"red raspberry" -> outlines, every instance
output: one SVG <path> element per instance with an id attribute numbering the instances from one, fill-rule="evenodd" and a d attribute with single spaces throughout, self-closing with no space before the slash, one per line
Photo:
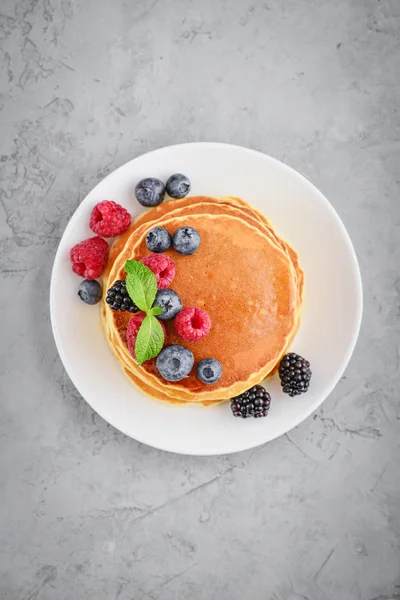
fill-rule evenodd
<path id="1" fill-rule="evenodd" d="M 105 200 L 98 203 L 93 209 L 90 217 L 90 221 L 89 225 L 93 232 L 102 237 L 108 238 L 120 235 L 127 230 L 131 222 L 131 217 L 128 211 L 120 205 L 112 201 Z"/>
<path id="2" fill-rule="evenodd" d="M 147 266 L 156 276 L 157 283 L 158 289 L 165 289 L 169 287 L 173 280 L 175 276 L 175 265 L 172 259 L 167 256 L 163 254 L 151 254 L 140 261 Z"/>
<path id="3" fill-rule="evenodd" d="M 99 237 L 94 237 L 83 241 L 74 246 L 70 252 L 70 257 L 73 272 L 89 280 L 97 279 L 103 272 L 107 264 L 109 248 L 107 242 Z"/>
<path id="4" fill-rule="evenodd" d="M 200 340 L 206 336 L 209 332 L 211 327 L 211 320 L 207 312 L 201 309 L 193 307 L 187 307 L 179 312 L 175 319 L 174 324 L 176 332 L 180 338 L 188 342 L 195 342 Z"/>
<path id="5" fill-rule="evenodd" d="M 133 358 L 136 360 L 135 349 L 135 344 L 138 332 L 143 321 L 146 316 L 144 312 L 140 312 L 136 314 L 129 320 L 127 328 L 126 335 L 128 349 Z M 166 332 L 164 324 L 160 321 L 164 334 L 164 341 L 166 337 Z"/>

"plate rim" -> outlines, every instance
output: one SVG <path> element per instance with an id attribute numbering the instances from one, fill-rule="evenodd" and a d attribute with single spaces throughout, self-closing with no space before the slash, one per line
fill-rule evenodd
<path id="1" fill-rule="evenodd" d="M 113 170 L 91 188 L 77 206 L 61 235 L 54 258 L 51 273 L 49 295 L 50 320 L 55 344 L 64 369 L 77 391 L 94 412 L 118 431 L 142 444 L 170 453 L 194 456 L 214 456 L 231 454 L 259 447 L 282 436 L 305 421 L 328 397 L 339 382 L 351 359 L 357 343 L 361 326 L 363 311 L 363 290 L 361 272 L 355 249 L 350 236 L 344 224 L 336 210 L 320 190 L 304 175 L 282 161 L 258 150 L 235 144 L 220 142 L 201 141 L 161 146 L 132 158 Z M 76 213 L 89 195 L 96 187 L 135 160 L 162 151 L 168 151 L 179 148 L 200 147 L 198 146 L 225 149 L 233 149 L 267 159 L 278 166 L 287 170 L 295 177 L 310 187 L 323 203 L 334 219 L 346 241 L 351 257 L 355 276 L 356 302 L 357 314 L 353 324 L 350 343 L 337 371 L 336 381 L 328 387 L 322 399 L 318 398 L 306 409 L 300 420 L 295 419 L 295 423 L 277 430 L 272 437 L 259 444 L 244 444 L 240 448 L 225 450 L 218 452 L 205 450 L 200 453 L 195 451 L 169 448 L 149 442 L 141 438 L 140 434 L 133 437 L 123 426 L 116 425 L 112 416 L 106 415 L 104 410 L 99 411 L 80 391 L 63 348 L 55 317 L 55 275 L 58 263 L 60 261 L 62 240 L 74 226 Z"/>

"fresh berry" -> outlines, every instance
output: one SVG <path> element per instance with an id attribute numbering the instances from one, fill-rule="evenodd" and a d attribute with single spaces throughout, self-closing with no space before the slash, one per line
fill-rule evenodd
<path id="1" fill-rule="evenodd" d="M 170 176 L 166 183 L 166 191 L 168 195 L 172 198 L 177 199 L 185 197 L 189 193 L 191 186 L 190 180 L 183 174 L 178 173 Z"/>
<path id="2" fill-rule="evenodd" d="M 174 233 L 172 241 L 173 246 L 176 251 L 181 254 L 185 255 L 189 255 L 194 254 L 197 250 L 200 244 L 201 239 L 199 234 L 196 230 L 191 227 L 181 227 Z"/>
<path id="3" fill-rule="evenodd" d="M 176 316 L 174 324 L 176 332 L 180 338 L 188 342 L 195 342 L 200 340 L 208 334 L 211 328 L 211 320 L 207 312 L 201 309 L 193 307 L 187 307 L 180 311 L 178 315 Z"/>
<path id="4" fill-rule="evenodd" d="M 188 375 L 192 369 L 194 364 L 194 357 L 191 351 L 184 347 L 179 345 L 170 345 L 161 351 L 157 358 L 157 368 L 161 376 L 168 381 L 180 381 Z"/>
<path id="5" fill-rule="evenodd" d="M 136 186 L 135 190 L 135 194 L 137 199 L 140 204 L 146 207 L 154 207 L 159 205 L 164 201 L 165 188 L 164 183 L 156 178 L 150 177 L 141 180 Z"/>
<path id="6" fill-rule="evenodd" d="M 128 349 L 132 357 L 136 359 L 135 350 L 135 344 L 138 332 L 143 321 L 146 315 L 144 312 L 139 312 L 130 319 L 127 326 L 126 336 L 127 344 Z"/>
<path id="7" fill-rule="evenodd" d="M 112 201 L 105 200 L 97 204 L 93 209 L 90 217 L 90 221 L 89 225 L 92 231 L 101 237 L 107 238 L 117 236 L 121 234 L 127 230 L 131 222 L 131 217 L 128 211 L 120 205 Z"/>
<path id="8" fill-rule="evenodd" d="M 158 306 L 163 309 L 163 313 L 162 313 L 157 317 L 162 320 L 169 320 L 174 318 L 182 309 L 182 303 L 178 294 L 174 291 L 170 289 L 162 289 L 157 292 L 155 300 L 152 306 Z"/>
<path id="9" fill-rule="evenodd" d="M 84 302 L 91 305 L 97 304 L 101 300 L 102 294 L 102 287 L 98 281 L 94 280 L 89 280 L 85 279 L 79 286 L 78 295 L 81 299 Z"/>
<path id="10" fill-rule="evenodd" d="M 138 332 L 143 321 L 146 315 L 144 312 L 140 312 L 135 315 L 129 320 L 127 328 L 126 335 L 128 349 L 132 357 L 136 359 L 135 350 L 135 344 Z M 162 327 L 164 334 L 164 341 L 166 336 L 166 332 L 164 324 L 160 323 Z"/>
<path id="11" fill-rule="evenodd" d="M 72 248 L 70 252 L 70 257 L 73 272 L 89 280 L 97 279 L 103 272 L 107 263 L 109 249 L 107 242 L 99 237 L 93 237 L 79 243 Z"/>
<path id="12" fill-rule="evenodd" d="M 151 270 L 156 275 L 157 285 L 158 289 L 167 289 L 172 282 L 175 276 L 175 265 L 172 259 L 163 254 L 152 254 L 142 259 L 141 262 Z"/>
<path id="13" fill-rule="evenodd" d="M 312 373 L 310 369 L 310 363 L 300 356 L 294 353 L 289 353 L 282 358 L 279 368 L 279 375 L 283 392 L 289 394 L 289 396 L 293 397 L 305 392 L 308 390 Z"/>
<path id="14" fill-rule="evenodd" d="M 262 385 L 257 385 L 245 392 L 231 399 L 231 408 L 232 412 L 235 417 L 247 418 L 251 417 L 258 418 L 267 416 L 270 406 L 271 399 L 269 394 Z"/>
<path id="15" fill-rule="evenodd" d="M 203 383 L 210 384 L 216 383 L 222 375 L 222 367 L 219 361 L 213 358 L 207 358 L 199 361 L 196 368 L 197 376 Z"/>
<path id="16" fill-rule="evenodd" d="M 106 303 L 109 304 L 111 309 L 115 311 L 127 311 L 131 313 L 136 313 L 140 310 L 133 302 L 128 293 L 126 287 L 126 280 L 117 280 L 107 292 L 106 299 Z"/>
<path id="17" fill-rule="evenodd" d="M 146 246 L 151 252 L 160 253 L 164 252 L 170 248 L 172 242 L 172 238 L 168 231 L 164 227 L 159 226 L 152 229 L 147 233 L 146 238 Z"/>

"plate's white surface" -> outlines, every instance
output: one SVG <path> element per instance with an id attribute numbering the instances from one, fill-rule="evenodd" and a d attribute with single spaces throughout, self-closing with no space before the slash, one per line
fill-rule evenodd
<path id="1" fill-rule="evenodd" d="M 254 447 L 281 435 L 297 425 L 319 406 L 339 380 L 352 354 L 358 334 L 362 311 L 362 290 L 358 264 L 350 239 L 340 219 L 324 196 L 300 174 L 278 161 L 255 151 L 231 145 L 208 143 L 193 143 L 163 148 L 134 159 L 109 175 L 92 190 L 80 205 L 67 226 L 57 251 L 51 281 L 50 304 L 53 332 L 60 356 L 73 383 L 92 408 L 117 429 L 146 444 L 169 451 L 190 454 L 218 454 L 234 452 Z M 313 373 L 309 393 L 292 399 L 282 393 L 277 377 L 266 385 L 273 399 L 267 419 L 243 420 L 232 418 L 228 402 L 212 408 L 172 406 L 154 401 L 140 394 L 123 373 L 111 352 L 103 335 L 98 306 L 87 306 L 76 296 L 80 278 L 72 273 L 69 260 L 69 250 L 75 243 L 93 235 L 88 226 L 91 208 L 102 199 L 112 199 L 126 207 L 134 215 L 142 209 L 132 194 L 136 184 L 142 177 L 155 176 L 165 181 L 174 172 L 184 172 L 192 182 L 191 194 L 217 196 L 229 195 L 241 197 L 250 202 L 270 219 L 281 236 L 293 245 L 298 252 L 305 275 L 305 303 L 301 327 L 292 348 L 310 360 Z"/>

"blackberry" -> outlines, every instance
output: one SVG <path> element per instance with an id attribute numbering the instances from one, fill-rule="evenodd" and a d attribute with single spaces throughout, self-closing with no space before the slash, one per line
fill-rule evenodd
<path id="1" fill-rule="evenodd" d="M 264 387 L 260 385 L 256 385 L 245 392 L 231 399 L 231 408 L 232 412 L 235 417 L 247 418 L 251 417 L 256 418 L 266 417 L 270 407 L 271 399 L 270 394 L 266 391 Z"/>
<path id="2" fill-rule="evenodd" d="M 115 311 L 127 311 L 131 313 L 135 313 L 139 311 L 139 309 L 133 302 L 129 296 L 126 287 L 126 280 L 118 280 L 107 290 L 106 301 L 108 305 L 109 303 L 111 309 Z"/>
<path id="3" fill-rule="evenodd" d="M 312 373 L 310 369 L 310 363 L 302 357 L 294 353 L 289 353 L 282 358 L 279 368 L 279 375 L 283 392 L 289 394 L 289 396 L 293 397 L 305 392 L 308 390 Z"/>

